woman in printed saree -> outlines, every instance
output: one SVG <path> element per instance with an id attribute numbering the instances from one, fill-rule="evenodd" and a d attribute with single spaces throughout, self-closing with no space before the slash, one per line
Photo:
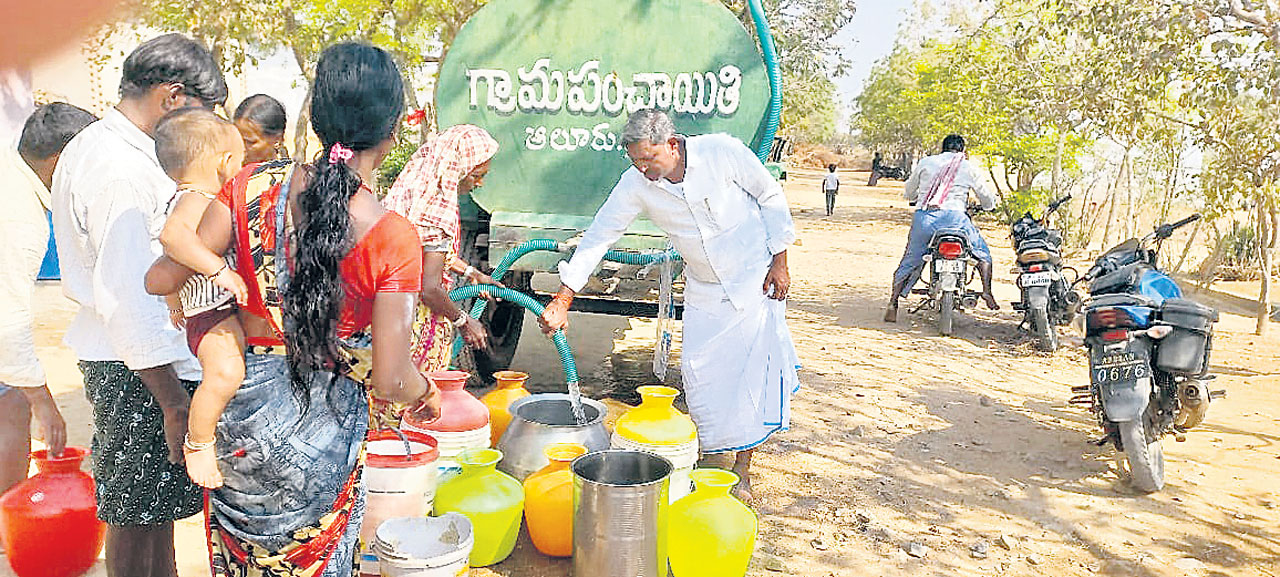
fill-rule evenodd
<path id="1" fill-rule="evenodd" d="M 314 163 L 281 177 L 279 186 L 261 186 L 277 167 L 248 166 L 222 193 L 205 215 L 199 230 L 212 255 L 229 251 L 236 278 L 244 281 L 248 295 L 241 306 L 247 342 L 246 379 L 236 391 L 223 392 L 227 402 L 214 437 L 224 486 L 207 493 L 206 512 L 213 576 L 346 576 L 352 573 L 364 502 L 361 480 L 364 442 L 370 421 L 370 396 L 416 412 L 419 419 L 430 420 L 438 413 L 439 394 L 420 374 L 410 357 L 411 313 L 421 288 L 422 266 L 414 229 L 403 217 L 383 208 L 372 189 L 373 172 L 391 148 L 403 106 L 403 83 L 389 54 L 364 44 L 344 43 L 327 48 L 318 62 L 311 100 L 312 127 L 324 147 Z M 360 361 L 350 351 L 371 344 L 372 354 Z"/>
<path id="2" fill-rule="evenodd" d="M 423 266 L 421 301 L 415 325 L 414 360 L 424 372 L 446 369 L 450 361 L 454 330 L 459 330 L 468 346 L 483 349 L 488 347 L 488 338 L 482 324 L 450 301 L 447 295 L 452 280 L 449 273 L 456 273 L 469 282 L 484 284 L 496 284 L 493 279 L 459 258 L 461 238 L 458 197 L 482 185 L 498 143 L 486 130 L 472 125 L 457 125 L 435 135 L 419 148 L 403 169 L 384 201 L 389 209 L 402 215 L 414 225 L 422 248 Z"/>

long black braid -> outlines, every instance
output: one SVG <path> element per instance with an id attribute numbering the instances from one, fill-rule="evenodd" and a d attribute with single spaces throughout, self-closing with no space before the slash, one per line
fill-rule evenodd
<path id="1" fill-rule="evenodd" d="M 282 297 L 282 310 L 289 323 L 286 339 L 291 386 L 305 407 L 311 402 L 307 380 L 312 371 L 340 370 L 337 328 L 344 298 L 344 284 L 340 274 L 340 263 L 353 246 L 349 202 L 362 185 L 357 173 L 343 162 L 330 162 L 330 154 L 337 144 L 354 151 L 370 150 L 391 137 L 404 109 L 403 81 L 392 58 L 383 50 L 364 44 L 347 42 L 334 45 L 323 51 L 317 66 L 311 101 L 311 127 L 324 145 L 307 185 L 296 198 L 301 216 L 297 231 L 291 279 Z"/>

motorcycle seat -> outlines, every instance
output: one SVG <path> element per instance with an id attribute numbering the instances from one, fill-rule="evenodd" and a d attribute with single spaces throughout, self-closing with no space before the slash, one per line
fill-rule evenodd
<path id="1" fill-rule="evenodd" d="M 1089 289 L 1090 294 L 1114 293 L 1128 290 L 1136 286 L 1143 270 L 1149 268 L 1144 262 L 1133 262 L 1118 269 L 1098 277 L 1091 281 Z"/>
<path id="2" fill-rule="evenodd" d="M 967 250 L 969 247 L 969 240 L 966 232 L 959 229 L 943 229 L 934 233 L 929 244 L 930 247 L 935 247 L 941 242 L 945 240 L 953 241 L 961 243 Z"/>
<path id="3" fill-rule="evenodd" d="M 1059 251 L 1057 246 L 1052 244 L 1045 238 L 1029 238 L 1018 243 L 1016 251 L 1019 252 L 1038 249 L 1047 250 L 1056 255 Z"/>
<path id="4" fill-rule="evenodd" d="M 1117 293 L 1115 294 L 1108 294 L 1092 297 L 1087 302 L 1087 308 L 1091 309 L 1105 307 L 1128 306 L 1138 306 L 1155 308 L 1155 302 L 1145 296 L 1127 293 Z"/>

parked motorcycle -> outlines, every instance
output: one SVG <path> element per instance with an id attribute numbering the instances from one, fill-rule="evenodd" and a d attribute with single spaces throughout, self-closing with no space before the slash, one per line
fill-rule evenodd
<path id="1" fill-rule="evenodd" d="M 1037 219 L 1029 211 L 1011 225 L 1011 232 L 1017 256 L 1017 264 L 1010 273 L 1018 274 L 1017 283 L 1021 290 L 1021 301 L 1013 303 L 1014 310 L 1023 312 L 1023 320 L 1020 326 L 1032 334 L 1040 350 L 1052 352 L 1058 348 L 1059 340 L 1056 327 L 1070 324 L 1080 308 L 1081 298 L 1071 285 L 1080 275 L 1074 268 L 1062 266 L 1060 247 L 1062 243 L 1062 231 L 1046 228 L 1047 219 L 1072 197 L 1068 195 L 1051 203 L 1043 215 Z M 1068 271 L 1076 278 L 1069 283 L 1063 273 Z"/>
<path id="2" fill-rule="evenodd" d="M 1176 281 L 1159 270 L 1157 258 L 1162 243 L 1177 229 L 1201 218 L 1198 214 L 1172 224 L 1164 224 L 1142 239 L 1129 239 L 1100 256 L 1081 281 L 1089 283 L 1089 296 L 1085 303 L 1086 343 L 1089 350 L 1091 383 L 1087 386 L 1074 387 L 1072 402 L 1091 405 L 1106 435 L 1097 444 L 1112 443 L 1124 456 L 1134 488 L 1147 493 L 1161 490 L 1166 483 L 1161 438 L 1171 432 L 1179 442 L 1185 439 L 1184 433 L 1202 422 L 1211 400 L 1225 395 L 1224 391 L 1209 391 L 1207 386 L 1213 324 L 1219 317 L 1215 310 L 1186 299 Z"/>
<path id="3" fill-rule="evenodd" d="M 913 289 L 911 293 L 926 295 L 925 300 L 911 312 L 915 313 L 925 308 L 938 311 L 938 328 L 942 335 L 949 336 L 953 334 L 954 319 L 964 308 L 976 308 L 981 292 L 967 290 L 967 286 L 977 275 L 977 262 L 972 253 L 967 236 L 964 231 L 956 229 L 944 229 L 935 233 L 930 240 L 928 252 L 925 256 L 923 269 L 928 272 L 927 288 Z"/>
<path id="4" fill-rule="evenodd" d="M 910 176 L 905 167 L 897 166 L 880 165 L 873 166 L 869 177 L 868 186 L 875 186 L 880 178 L 888 178 L 902 181 L 906 181 Z"/>

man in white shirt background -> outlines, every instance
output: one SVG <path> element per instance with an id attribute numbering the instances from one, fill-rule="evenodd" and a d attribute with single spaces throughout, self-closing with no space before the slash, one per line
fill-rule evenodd
<path id="1" fill-rule="evenodd" d="M 86 394 L 94 410 L 93 462 L 99 518 L 107 523 L 106 568 L 111 577 L 168 577 L 176 575 L 172 523 L 202 510 L 202 491 L 189 480 L 182 462 L 190 393 L 201 376 L 198 364 L 187 347 L 183 333 L 171 325 L 165 300 L 145 293 L 144 274 L 161 253 L 158 237 L 177 188 L 157 163 L 152 132 L 157 121 L 171 110 L 193 106 L 213 107 L 227 98 L 227 85 L 211 54 L 194 39 L 171 33 L 143 43 L 124 60 L 119 104 L 73 139 L 62 154 L 53 180 L 53 212 L 64 294 L 81 306 L 64 339 L 80 361 Z"/>
<path id="2" fill-rule="evenodd" d="M 959 229 L 966 233 L 973 256 L 979 260 L 978 271 L 982 281 L 983 298 L 989 309 L 998 310 L 999 306 L 992 294 L 992 259 L 989 248 L 967 213 L 969 195 L 974 194 L 984 211 L 995 208 L 996 197 L 985 184 L 981 174 L 966 157 L 964 138 L 953 133 L 942 140 L 942 153 L 924 158 L 916 166 L 905 186 L 904 197 L 916 206 L 904 254 L 894 276 L 890 299 L 884 318 L 885 322 L 896 322 L 899 298 L 908 294 L 918 275 L 933 234 L 942 229 Z"/>
<path id="3" fill-rule="evenodd" d="M 837 164 L 828 164 L 829 174 L 825 176 L 822 182 L 822 188 L 826 198 L 826 215 L 831 216 L 834 211 L 835 202 L 839 187 L 839 179 L 836 174 Z"/>
<path id="4" fill-rule="evenodd" d="M 646 109 L 633 113 L 619 138 L 633 164 L 621 176 L 569 261 L 560 263 L 561 289 L 541 318 L 546 331 L 567 327 L 567 310 L 607 250 L 641 213 L 665 232 L 686 263 L 681 368 L 687 406 L 698 430 L 700 448 L 704 454 L 734 455 L 732 467 L 742 480 L 735 492 L 745 500 L 751 499 L 749 469 L 753 450 L 774 433 L 789 428 L 791 396 L 799 388 L 796 354 L 785 319 L 785 301 L 790 284 L 785 251 L 795 240 L 795 229 L 782 188 L 745 144 L 730 135 L 720 134 L 687 137 L 677 134 L 670 118 L 661 111 Z"/>
<path id="5" fill-rule="evenodd" d="M 85 127 L 98 119 L 90 113 L 69 104 L 57 102 L 35 109 L 23 126 L 17 149 L 0 149 L 0 227 L 0 495 L 28 476 L 31 417 L 36 417 L 50 454 L 60 455 L 67 439 L 65 422 L 47 386 L 45 374 L 35 352 L 33 297 L 36 279 L 48 245 L 49 231 L 46 215 L 49 205 L 49 188 L 58 159 L 66 144 Z"/>

